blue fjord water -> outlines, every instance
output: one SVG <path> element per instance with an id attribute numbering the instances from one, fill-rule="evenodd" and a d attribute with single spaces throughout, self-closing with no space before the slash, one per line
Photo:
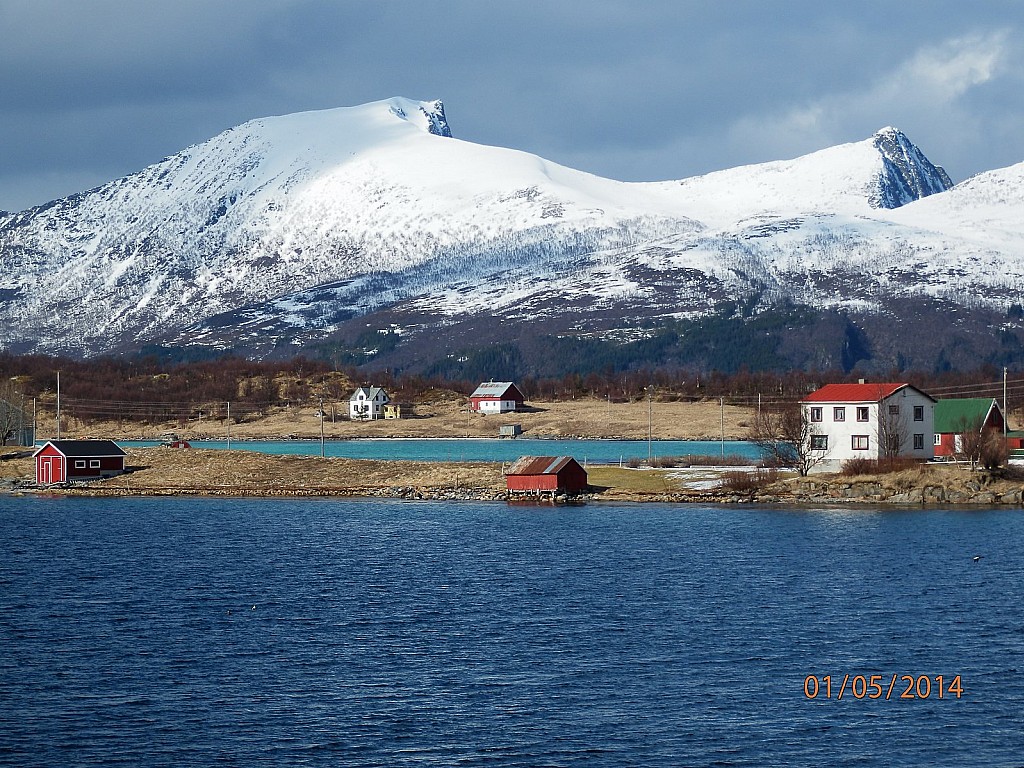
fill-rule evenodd
<path id="1" fill-rule="evenodd" d="M 649 452 L 656 457 L 694 455 L 709 456 L 736 455 L 748 458 L 759 458 L 762 452 L 749 441 L 703 441 L 659 440 L 650 442 L 634 440 L 606 440 L 502 439 L 475 438 L 427 439 L 405 438 L 362 439 L 333 440 L 324 442 L 324 454 L 329 457 L 430 461 L 481 461 L 496 462 L 513 461 L 523 455 L 571 455 L 581 462 L 602 463 L 615 463 L 633 458 L 647 459 Z M 232 441 L 201 440 L 192 442 L 194 448 L 247 450 L 256 452 L 287 455 L 320 455 L 321 445 L 318 440 Z M 123 446 L 156 446 L 157 441 L 118 441 Z"/>
<path id="2" fill-rule="evenodd" d="M 596 504 L 580 508 L 346 500 L 0 498 L 0 765 L 680 766 L 889 765 L 1010 766 L 1024 762 L 1024 611 L 1024 514 L 1020 511 L 773 510 L 687 506 Z M 805 677 L 865 675 L 961 676 L 963 695 L 907 699 L 881 699 L 806 697 Z"/>

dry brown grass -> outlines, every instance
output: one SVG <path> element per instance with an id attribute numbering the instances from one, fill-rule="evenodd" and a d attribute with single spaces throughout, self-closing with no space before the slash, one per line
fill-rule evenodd
<path id="1" fill-rule="evenodd" d="M 138 467 L 135 472 L 103 482 L 105 487 L 141 490 L 161 488 L 261 491 L 291 489 L 322 491 L 368 489 L 408 486 L 428 489 L 462 487 L 504 489 L 500 464 L 478 462 L 454 464 L 270 455 L 244 451 L 179 450 L 163 448 L 130 449 L 128 465 Z"/>
<path id="2" fill-rule="evenodd" d="M 530 402 L 531 409 L 524 412 L 486 416 L 468 412 L 467 399 L 447 396 L 415 404 L 409 418 L 354 423 L 341 416 L 347 413 L 347 403 L 336 403 L 337 419 L 325 419 L 324 431 L 326 438 L 391 437 L 497 437 L 500 425 L 517 423 L 522 425 L 525 437 L 633 439 L 646 439 L 648 435 L 648 402 L 606 404 L 604 400 L 588 399 L 564 402 Z M 653 439 L 720 439 L 722 410 L 716 402 L 654 402 L 651 407 Z M 155 439 L 163 432 L 172 431 L 187 439 L 209 438 L 224 439 L 228 433 L 226 422 L 207 418 L 201 422 L 191 420 L 185 427 L 173 422 L 155 425 L 145 425 L 113 422 L 84 424 L 72 420 L 63 438 L 103 437 L 116 440 Z M 232 439 L 278 439 L 288 436 L 307 438 L 320 437 L 320 423 L 315 407 L 295 407 L 276 410 L 261 418 L 230 426 Z M 746 439 L 753 411 L 747 408 L 725 406 L 725 435 L 727 439 Z M 52 417 L 39 416 L 40 425 L 52 424 Z M 52 437 L 40 429 L 40 440 Z"/>
<path id="3" fill-rule="evenodd" d="M 126 464 L 132 471 L 93 485 L 105 492 L 266 493 L 291 491 L 314 492 L 354 492 L 397 487 L 412 487 L 420 489 L 467 488 L 502 490 L 504 485 L 500 464 L 478 462 L 457 464 L 270 455 L 244 451 L 178 450 L 167 448 L 128 449 Z M 0 464 L 0 476 L 30 480 L 33 471 L 31 459 L 18 459 Z"/>

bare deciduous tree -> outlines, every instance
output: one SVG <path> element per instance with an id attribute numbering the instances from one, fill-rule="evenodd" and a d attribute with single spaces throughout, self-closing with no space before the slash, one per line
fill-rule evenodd
<path id="1" fill-rule="evenodd" d="M 24 397 L 17 390 L 13 382 L 5 382 L 0 389 L 0 445 L 6 446 L 16 435 L 19 445 L 22 438 L 20 434 L 29 425 L 24 409 L 17 404 L 20 400 L 23 404 Z"/>
<path id="2" fill-rule="evenodd" d="M 986 440 L 986 436 L 983 430 L 982 419 L 963 416 L 955 426 L 956 430 L 954 437 L 953 456 L 959 462 L 968 462 L 972 471 L 976 469 L 982 456 Z"/>
<path id="3" fill-rule="evenodd" d="M 763 452 L 770 462 L 777 466 L 795 469 L 803 477 L 814 467 L 826 459 L 830 449 L 827 437 L 810 421 L 806 410 L 795 402 L 776 408 L 762 410 L 758 415 L 751 429 L 750 438 Z"/>
<path id="4" fill-rule="evenodd" d="M 1005 441 L 997 429 L 985 428 L 983 421 L 979 416 L 973 419 L 964 416 L 956 426 L 957 430 L 954 441 L 954 457 L 959 461 L 968 462 L 972 471 L 977 469 L 980 464 L 987 469 L 996 469 L 1007 461 L 1008 451 Z"/>
<path id="5" fill-rule="evenodd" d="M 901 411 L 899 404 L 886 404 L 880 396 L 878 403 L 877 438 L 880 458 L 892 459 L 902 454 L 908 443 L 909 431 L 905 416 Z"/>

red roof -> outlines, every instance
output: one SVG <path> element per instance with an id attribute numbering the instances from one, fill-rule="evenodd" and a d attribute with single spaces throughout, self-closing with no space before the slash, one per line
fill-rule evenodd
<path id="1" fill-rule="evenodd" d="M 837 402 L 841 403 L 860 402 L 877 402 L 888 397 L 903 388 L 912 386 L 906 383 L 878 383 L 852 384 L 828 384 L 806 396 L 801 402 Z"/>

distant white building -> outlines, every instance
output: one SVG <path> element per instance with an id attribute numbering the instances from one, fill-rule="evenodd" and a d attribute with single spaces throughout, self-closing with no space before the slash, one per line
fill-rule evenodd
<path id="1" fill-rule="evenodd" d="M 845 461 L 856 458 L 877 459 L 887 456 L 907 456 L 925 461 L 934 457 L 934 413 L 935 399 L 907 383 L 860 383 L 856 384 L 829 384 L 808 395 L 800 404 L 808 427 L 809 450 L 819 458 L 810 471 L 817 472 L 837 472 Z"/>
<path id="2" fill-rule="evenodd" d="M 372 420 L 384 418 L 384 406 L 391 402 L 390 397 L 381 387 L 359 387 L 350 397 L 349 417 L 353 420 Z"/>
<path id="3" fill-rule="evenodd" d="M 491 381 L 480 384 L 470 396 L 470 406 L 472 411 L 483 413 L 499 413 L 512 412 L 523 408 L 525 401 L 524 395 L 513 382 L 495 382 Z"/>

